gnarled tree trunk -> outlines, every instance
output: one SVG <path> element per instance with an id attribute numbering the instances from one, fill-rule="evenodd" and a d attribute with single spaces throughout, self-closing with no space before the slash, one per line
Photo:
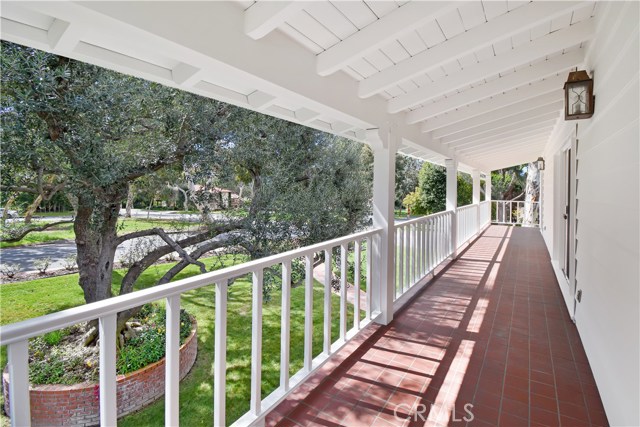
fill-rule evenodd
<path id="1" fill-rule="evenodd" d="M 529 163 L 527 167 L 527 174 L 525 190 L 525 199 L 523 217 L 523 226 L 531 227 L 536 225 L 538 220 L 538 210 L 535 208 L 539 199 L 539 172 L 536 162 L 533 163 Z"/>

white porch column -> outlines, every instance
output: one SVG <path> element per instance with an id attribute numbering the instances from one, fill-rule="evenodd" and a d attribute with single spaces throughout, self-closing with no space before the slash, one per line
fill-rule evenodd
<path id="1" fill-rule="evenodd" d="M 397 148 L 399 144 L 398 134 L 392 125 L 391 129 L 373 129 L 367 131 L 367 140 L 373 149 L 374 159 L 373 198 L 373 226 L 382 228 L 381 237 L 373 239 L 372 264 L 372 313 L 380 312 L 375 322 L 387 325 L 393 318 L 394 275 L 395 271 L 393 252 L 394 244 L 394 211 L 395 189 L 395 157 Z"/>
<path id="2" fill-rule="evenodd" d="M 446 173 L 446 210 L 453 212 L 451 224 L 451 245 L 452 259 L 457 258 L 457 181 L 457 161 L 453 159 L 445 159 Z"/>
<path id="3" fill-rule="evenodd" d="M 485 182 L 485 200 L 491 202 L 492 198 L 492 194 L 491 175 L 491 171 L 487 171 L 489 172 L 485 172 L 486 177 Z"/>
<path id="4" fill-rule="evenodd" d="M 477 205 L 476 216 L 476 229 L 478 233 L 480 230 L 480 171 L 475 169 L 471 173 L 472 179 L 472 204 Z"/>

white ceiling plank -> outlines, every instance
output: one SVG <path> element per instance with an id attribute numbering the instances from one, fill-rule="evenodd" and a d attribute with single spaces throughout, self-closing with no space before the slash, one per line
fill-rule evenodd
<path id="1" fill-rule="evenodd" d="M 179 85 L 191 86 L 199 82 L 202 78 L 202 74 L 201 69 L 198 68 L 182 62 L 172 69 L 172 78 L 175 83 Z"/>
<path id="2" fill-rule="evenodd" d="M 535 129 L 550 123 L 555 123 L 559 117 L 559 111 L 553 111 L 553 112 L 533 117 L 530 117 L 523 120 L 498 127 L 473 135 L 462 138 L 447 137 L 441 141 L 455 148 L 473 145 L 489 138 L 498 138 L 504 135 L 513 135 L 524 132 L 530 129 Z"/>
<path id="3" fill-rule="evenodd" d="M 559 100 L 554 103 L 533 109 L 517 114 L 505 116 L 497 120 L 491 121 L 479 126 L 474 127 L 445 136 L 437 136 L 441 134 L 437 132 L 432 133 L 434 138 L 439 138 L 442 143 L 449 143 L 455 141 L 474 135 L 478 135 L 489 130 L 502 128 L 511 124 L 523 122 L 523 121 L 531 118 L 543 116 L 551 113 L 558 115 L 562 109 L 563 105 L 563 100 Z"/>
<path id="4" fill-rule="evenodd" d="M 550 111 L 558 105 L 562 108 L 563 103 L 562 90 L 546 93 L 533 98 L 524 100 L 518 103 L 510 105 L 469 118 L 461 120 L 450 125 L 433 130 L 432 135 L 434 139 L 438 139 L 464 131 L 472 129 L 481 129 L 486 126 L 493 126 L 498 122 L 521 114 L 525 115 L 531 111 L 535 110 L 544 109 Z"/>
<path id="5" fill-rule="evenodd" d="M 448 126 L 456 126 L 461 129 L 478 125 L 492 119 L 494 113 L 499 116 L 506 115 L 510 111 L 522 112 L 527 110 L 530 104 L 536 106 L 552 102 L 563 97 L 562 87 L 566 79 L 565 75 L 557 75 L 531 84 L 465 107 L 459 110 L 428 120 L 422 124 L 422 132 L 428 132 Z"/>
<path id="6" fill-rule="evenodd" d="M 507 0 L 483 0 L 482 2 L 484 11 L 486 16 L 487 20 L 490 20 L 507 13 L 508 11 Z"/>
<path id="7" fill-rule="evenodd" d="M 412 124 L 482 99 L 487 98 L 551 75 L 576 66 L 583 62 L 584 52 L 580 49 L 552 59 L 528 68 L 466 91 L 453 97 L 440 101 L 410 112 L 406 114 L 406 122 Z"/>
<path id="8" fill-rule="evenodd" d="M 285 23 L 279 27 L 279 31 L 287 35 L 291 38 L 304 46 L 308 49 L 315 54 L 319 54 L 320 52 L 324 51 L 324 48 L 313 41 L 303 34 L 298 30 L 287 23 Z"/>
<path id="9" fill-rule="evenodd" d="M 339 43 L 340 39 L 335 34 L 329 30 L 314 18 L 307 11 L 303 11 L 287 21 L 288 24 L 320 46 L 325 50 Z"/>
<path id="10" fill-rule="evenodd" d="M 382 47 L 381 50 L 394 64 L 406 59 L 410 57 L 410 56 L 406 49 L 402 46 L 398 40 L 394 40 L 392 43 Z M 416 34 L 413 31 L 412 34 Z"/>
<path id="11" fill-rule="evenodd" d="M 465 151 L 460 151 L 461 153 L 465 153 L 470 156 L 478 157 L 490 153 L 498 152 L 506 148 L 525 148 L 532 145 L 540 144 L 544 144 L 550 135 L 550 131 L 545 131 L 528 137 L 512 139 L 498 143 L 491 144 L 481 149 Z"/>
<path id="12" fill-rule="evenodd" d="M 265 36 L 285 22 L 291 17 L 304 8 L 306 2 L 296 1 L 258 1 L 244 11 L 244 25 L 245 33 L 250 37 L 257 40 Z"/>
<path id="13" fill-rule="evenodd" d="M 447 39 L 450 39 L 464 32 L 465 30 L 460 16 L 457 9 L 457 8 L 437 18 L 437 21 L 444 34 Z"/>
<path id="14" fill-rule="evenodd" d="M 388 56 L 384 54 L 381 50 L 378 49 L 369 53 L 365 58 L 365 60 L 372 64 L 378 71 L 389 67 L 395 64 L 390 60 Z"/>
<path id="15" fill-rule="evenodd" d="M 396 9 L 382 18 L 372 23 L 353 35 L 317 56 L 317 73 L 323 76 L 331 74 L 348 65 L 355 59 L 376 50 L 391 40 L 418 28 L 426 22 L 435 18 L 452 9 L 456 6 L 449 3 L 411 2 Z"/>
<path id="16" fill-rule="evenodd" d="M 505 159 L 514 158 L 522 159 L 522 163 L 528 163 L 535 160 L 539 154 L 541 154 L 544 150 L 544 137 L 542 137 L 538 140 L 533 140 L 527 144 L 522 144 L 504 147 L 496 151 L 484 152 L 473 157 L 484 161 L 494 159 L 500 159 L 504 161 Z"/>
<path id="17" fill-rule="evenodd" d="M 462 18 L 463 23 L 465 30 L 468 30 L 486 22 L 481 2 L 475 2 L 467 2 L 461 3 L 458 9 Z"/>
<path id="18" fill-rule="evenodd" d="M 512 131 L 511 133 L 489 138 L 479 141 L 476 145 L 454 148 L 457 152 L 463 152 L 469 155 L 472 151 L 481 149 L 482 148 L 488 146 L 511 142 L 522 139 L 543 135 L 551 132 L 553 128 L 553 124 L 547 124 L 543 126 L 533 126 L 529 127 L 525 130 Z"/>
<path id="19" fill-rule="evenodd" d="M 534 2 L 529 5 L 521 7 L 506 15 L 497 17 L 493 20 L 475 27 L 452 39 L 439 44 L 360 82 L 358 92 L 359 96 L 364 98 L 372 96 L 399 81 L 411 78 L 437 68 L 450 61 L 488 46 L 495 42 L 509 37 L 535 25 L 548 21 L 555 16 L 562 14 L 583 3 L 551 2 Z"/>
<path id="20" fill-rule="evenodd" d="M 304 9 L 340 39 L 342 40 L 359 30 L 358 28 L 341 13 L 334 5 L 329 2 L 311 2 L 309 6 Z"/>
<path id="21" fill-rule="evenodd" d="M 390 100 L 388 106 L 389 113 L 395 113 L 417 105 L 464 86 L 470 82 L 474 82 L 514 67 L 529 63 L 533 60 L 575 45 L 592 38 L 595 29 L 594 20 L 590 19 L 573 26 L 555 32 L 501 55 L 496 56 L 486 61 L 470 66 L 459 72 L 450 75 L 446 78 L 425 86 L 406 95 Z"/>
<path id="22" fill-rule="evenodd" d="M 427 47 L 420 37 L 416 31 L 414 31 L 401 36 L 398 40 L 401 45 L 406 49 L 409 55 L 413 56 L 425 50 Z"/>
<path id="23" fill-rule="evenodd" d="M 418 29 L 416 31 L 429 49 L 445 41 L 446 37 L 435 20 L 425 24 L 425 25 Z"/>
<path id="24" fill-rule="evenodd" d="M 391 1 L 382 1 L 378 0 L 376 1 L 365 1 L 368 7 L 375 13 L 378 18 L 380 18 L 386 15 L 394 10 L 398 8 L 398 6 L 395 2 Z"/>
<path id="25" fill-rule="evenodd" d="M 378 19 L 377 17 L 365 3 L 361 1 L 335 1 L 330 2 L 353 23 L 360 30 Z"/>
<path id="26" fill-rule="evenodd" d="M 295 111 L 295 115 L 296 119 L 300 121 L 302 123 L 308 123 L 318 118 L 321 114 L 315 111 L 310 110 L 306 108 L 301 108 Z"/>

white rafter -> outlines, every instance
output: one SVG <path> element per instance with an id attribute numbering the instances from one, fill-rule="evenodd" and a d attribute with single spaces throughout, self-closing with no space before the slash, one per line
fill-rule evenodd
<path id="1" fill-rule="evenodd" d="M 244 29 L 246 34 L 250 37 L 257 40 L 265 36 L 279 26 L 296 13 L 302 10 L 305 2 L 301 1 L 258 1 L 244 11 Z"/>
<path id="2" fill-rule="evenodd" d="M 456 112 L 443 116 L 452 120 L 452 123 L 446 126 L 436 128 L 432 132 L 432 138 L 437 139 L 469 129 L 484 126 L 491 126 L 503 118 L 512 116 L 540 108 L 549 107 L 558 103 L 562 105 L 563 99 L 562 83 L 558 81 L 558 85 L 552 86 L 553 91 L 529 98 L 525 97 L 519 102 L 495 109 L 490 106 L 486 107 L 484 102 L 473 105 L 481 108 L 477 108 L 477 112 L 484 111 L 487 112 L 473 116 L 469 116 L 471 107 L 461 111 Z M 423 131 L 432 125 L 431 121 L 426 121 L 423 126 Z M 506 95 L 501 95 L 489 101 L 498 101 L 496 104 Z M 526 91 L 518 89 L 514 94 L 520 95 Z M 532 93 L 540 93 L 538 90 Z M 540 83 L 548 82 L 546 80 Z M 459 116 L 456 121 L 456 115 Z"/>
<path id="3" fill-rule="evenodd" d="M 460 151 L 460 153 L 466 153 L 475 157 L 491 153 L 497 153 L 507 148 L 529 146 L 540 143 L 544 144 L 550 135 L 550 131 L 544 131 L 527 137 L 512 139 L 498 143 L 475 149 L 475 150 Z"/>
<path id="4" fill-rule="evenodd" d="M 463 144 L 465 141 L 469 141 L 489 135 L 493 135 L 527 125 L 558 118 L 563 103 L 559 102 L 549 106 L 533 110 L 513 116 L 507 117 L 497 121 L 486 124 L 482 126 L 466 130 L 440 139 L 440 142 L 446 144 L 459 143 Z"/>
<path id="5" fill-rule="evenodd" d="M 318 55 L 317 60 L 317 73 L 324 76 L 334 73 L 354 61 L 374 51 L 389 42 L 407 33 L 417 29 L 426 23 L 458 7 L 455 2 L 434 2 L 412 1 L 403 5 Z"/>
<path id="6" fill-rule="evenodd" d="M 560 51 L 564 48 L 572 47 L 592 38 L 595 28 L 593 19 L 589 19 L 567 28 L 554 32 L 518 47 L 505 53 L 465 68 L 459 72 L 434 82 L 430 82 L 417 89 L 388 101 L 388 112 L 395 113 L 422 103 L 466 86 L 470 84 L 495 75 L 506 70 L 515 68 Z"/>
<path id="7" fill-rule="evenodd" d="M 488 46 L 496 42 L 549 21 L 554 18 L 583 5 L 583 3 L 561 2 L 534 2 L 497 17 L 490 21 L 473 28 L 447 41 L 433 47 L 361 81 L 359 85 L 359 97 L 366 97 L 372 96 L 401 82 L 423 74 L 428 71 L 439 67 L 451 61 Z"/>
<path id="8" fill-rule="evenodd" d="M 482 99 L 487 98 L 529 83 L 547 76 L 553 75 L 561 71 L 569 69 L 583 62 L 584 53 L 582 48 L 520 70 L 465 91 L 461 93 L 412 111 L 406 114 L 406 122 L 412 124 Z"/>

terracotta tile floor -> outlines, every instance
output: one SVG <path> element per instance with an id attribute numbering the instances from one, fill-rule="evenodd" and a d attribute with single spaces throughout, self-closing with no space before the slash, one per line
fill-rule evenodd
<path id="1" fill-rule="evenodd" d="M 399 313 L 390 325 L 369 327 L 268 416 L 266 425 L 301 426 L 454 426 L 602 426 L 608 424 L 594 380 L 576 329 L 568 315 L 541 236 L 537 229 L 492 226 L 453 263 L 439 273 L 434 281 Z"/>

